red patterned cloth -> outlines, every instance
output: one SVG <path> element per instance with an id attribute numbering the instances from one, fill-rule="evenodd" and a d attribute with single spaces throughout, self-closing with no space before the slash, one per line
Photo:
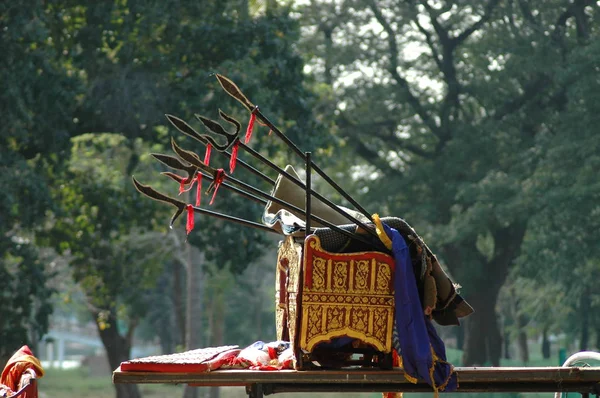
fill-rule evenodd
<path id="1" fill-rule="evenodd" d="M 237 346 L 221 346 L 217 347 L 203 348 L 175 354 L 145 357 L 122 362 L 120 367 L 122 371 L 142 371 L 172 373 L 189 372 L 204 372 L 217 369 L 238 355 L 240 350 Z"/>

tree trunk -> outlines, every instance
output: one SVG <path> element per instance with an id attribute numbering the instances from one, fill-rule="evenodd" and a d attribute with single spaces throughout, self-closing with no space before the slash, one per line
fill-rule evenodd
<path id="1" fill-rule="evenodd" d="M 504 356 L 503 354 L 504 359 L 511 359 L 510 350 L 510 332 L 506 331 L 504 333 L 503 349 L 504 347 Z"/>
<path id="2" fill-rule="evenodd" d="M 527 335 L 525 331 L 521 329 L 518 334 L 518 338 L 519 352 L 520 360 L 525 364 L 527 364 L 529 360 L 528 343 Z"/>
<path id="3" fill-rule="evenodd" d="M 529 361 L 528 341 L 525 329 L 527 324 L 527 320 L 525 316 L 521 313 L 520 308 L 520 300 L 517 291 L 512 285 L 510 290 L 511 294 L 511 300 L 510 298 L 512 316 L 516 324 L 518 333 L 517 336 L 517 341 L 519 352 L 519 359 L 526 365 Z"/>
<path id="4" fill-rule="evenodd" d="M 202 329 L 203 287 L 203 272 L 204 254 L 190 244 L 186 245 L 187 257 L 186 265 L 187 277 L 186 329 L 186 350 L 190 350 L 201 347 L 202 343 L 202 337 L 201 333 Z M 184 391 L 183 398 L 198 398 L 198 388 L 187 385 Z"/>
<path id="5" fill-rule="evenodd" d="M 549 359 L 551 355 L 551 349 L 550 342 L 548 338 L 548 328 L 544 327 L 542 335 L 542 345 L 541 349 L 542 351 L 542 355 L 544 359 Z"/>
<path id="6" fill-rule="evenodd" d="M 589 334 L 590 312 L 590 289 L 586 286 L 583 291 L 580 300 L 581 327 L 580 351 L 587 350 L 589 345 Z"/>
<path id="7" fill-rule="evenodd" d="M 476 310 L 469 318 L 471 318 L 466 323 L 465 340 L 465 344 L 463 356 L 463 366 L 481 366 L 485 365 L 496 366 L 500 365 L 502 341 L 501 333 L 497 324 L 497 318 L 495 310 L 496 299 L 498 295 L 499 287 L 495 288 L 488 287 L 485 291 L 479 291 L 477 295 L 469 298 L 469 302 L 475 306 Z"/>
<path id="8" fill-rule="evenodd" d="M 492 231 L 494 242 L 494 255 L 490 261 L 482 261 L 481 256 L 476 250 L 473 241 L 470 245 L 464 245 L 458 248 L 465 255 L 472 257 L 478 257 L 478 261 L 484 269 L 471 281 L 475 284 L 470 288 L 476 293 L 467 298 L 474 307 L 476 311 L 471 315 L 467 326 L 463 359 L 463 366 L 484 365 L 499 366 L 502 352 L 502 338 L 497 320 L 496 305 L 500 289 L 504 285 L 510 268 L 514 260 L 518 255 L 525 232 L 526 224 L 517 224 Z"/>
<path id="9" fill-rule="evenodd" d="M 130 359 L 130 354 L 131 346 L 127 339 L 119 334 L 117 327 L 117 318 L 111 313 L 107 319 L 108 327 L 103 328 L 96 322 L 99 335 L 106 351 L 110 368 L 111 371 L 118 368 L 121 363 Z M 116 398 L 141 398 L 140 392 L 136 384 L 114 384 L 116 392 Z M 97 319 L 98 313 L 93 313 L 94 318 Z"/>

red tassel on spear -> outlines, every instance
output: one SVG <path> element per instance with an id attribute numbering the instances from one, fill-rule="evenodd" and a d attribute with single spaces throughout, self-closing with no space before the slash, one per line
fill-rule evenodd
<path id="1" fill-rule="evenodd" d="M 232 148 L 229 167 L 230 165 L 230 174 L 233 174 L 234 171 L 236 166 L 239 148 L 239 138 L 235 143 Z"/>
<path id="2" fill-rule="evenodd" d="M 198 172 L 197 177 L 197 181 L 196 202 L 196 206 L 200 206 L 201 200 L 201 196 L 202 174 Z M 204 161 L 205 164 L 208 165 L 210 161 L 211 150 L 212 148 L 210 143 L 209 142 L 206 146 Z"/>
<path id="3" fill-rule="evenodd" d="M 217 191 L 220 186 L 224 180 L 225 174 L 224 170 L 222 169 L 218 169 L 215 177 L 213 181 L 209 187 L 208 190 L 214 189 L 212 199 L 211 197 L 210 205 L 212 205 L 216 196 Z"/>
<path id="4" fill-rule="evenodd" d="M 189 235 L 190 233 L 194 228 L 194 210 L 193 205 L 189 204 L 186 206 L 187 210 L 187 215 L 186 230 L 186 234 Z"/>

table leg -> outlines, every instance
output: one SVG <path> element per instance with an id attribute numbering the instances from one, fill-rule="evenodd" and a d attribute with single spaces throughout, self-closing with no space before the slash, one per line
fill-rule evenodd
<path id="1" fill-rule="evenodd" d="M 248 395 L 249 398 L 263 398 L 264 394 L 263 393 L 263 388 L 262 384 L 252 384 L 248 386 L 247 385 L 246 391 Z"/>

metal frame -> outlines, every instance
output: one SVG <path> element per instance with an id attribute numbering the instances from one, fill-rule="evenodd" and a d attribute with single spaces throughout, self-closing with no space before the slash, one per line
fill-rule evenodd
<path id="1" fill-rule="evenodd" d="M 291 370 L 272 371 L 232 370 L 220 370 L 203 373 L 121 372 L 118 368 L 113 374 L 113 383 L 124 383 L 143 384 L 147 383 L 192 384 L 196 386 L 244 386 L 250 398 L 261 398 L 265 395 L 288 392 L 432 392 L 431 386 L 423 382 L 413 384 L 404 379 L 404 372 L 398 369 L 388 371 L 364 369 L 299 371 Z M 592 394 L 600 398 L 600 367 L 535 367 L 521 367 L 517 368 L 499 367 L 456 367 L 459 383 L 458 392 L 576 392 L 586 397 Z"/>

